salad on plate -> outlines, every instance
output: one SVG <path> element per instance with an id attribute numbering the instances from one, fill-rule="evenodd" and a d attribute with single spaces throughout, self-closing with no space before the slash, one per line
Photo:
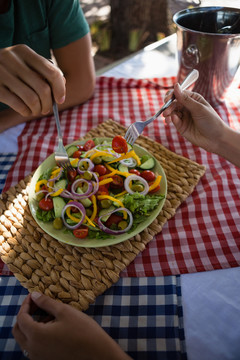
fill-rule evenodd
<path id="1" fill-rule="evenodd" d="M 166 178 L 163 170 L 155 158 L 145 150 L 138 146 L 131 147 L 122 136 L 118 135 L 113 138 L 100 138 L 90 139 L 78 144 L 74 143 L 66 148 L 73 169 L 65 170 L 57 166 L 53 158 L 48 159 L 40 166 L 40 170 L 35 173 L 30 194 L 30 208 L 35 219 L 42 228 L 51 235 L 61 241 L 79 246 L 105 246 L 123 241 L 137 234 L 149 225 L 156 217 L 162 208 L 166 194 Z"/>

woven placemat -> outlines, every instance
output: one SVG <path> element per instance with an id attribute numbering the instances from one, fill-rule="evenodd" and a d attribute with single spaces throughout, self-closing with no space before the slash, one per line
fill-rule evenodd
<path id="1" fill-rule="evenodd" d="M 98 248 L 86 248 L 70 246 L 57 241 L 42 230 L 32 217 L 28 204 L 28 188 L 31 180 L 32 174 L 4 193 L 0 202 L 0 253 L 2 261 L 6 264 L 23 286 L 27 288 L 29 292 L 38 291 L 58 300 L 67 303 L 81 310 L 86 310 L 90 303 L 94 302 L 97 296 L 101 294 L 114 283 L 118 281 L 120 272 L 127 267 L 152 239 L 155 235 L 161 231 L 163 226 L 175 213 L 180 204 L 191 194 L 201 177 L 205 172 L 205 167 L 198 164 L 186 158 L 179 156 L 157 143 L 141 135 L 136 143 L 153 154 L 163 167 L 167 177 L 168 189 L 167 197 L 162 211 L 152 224 L 142 232 L 134 237 L 119 244 L 111 246 Z M 111 120 L 107 120 L 89 132 L 83 139 L 97 137 L 113 137 L 117 134 L 125 134 L 126 128 Z"/>

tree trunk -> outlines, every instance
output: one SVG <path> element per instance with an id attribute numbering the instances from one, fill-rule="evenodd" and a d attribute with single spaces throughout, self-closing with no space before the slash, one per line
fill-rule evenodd
<path id="1" fill-rule="evenodd" d="M 111 10 L 110 20 L 111 38 L 111 51 L 116 54 L 119 53 L 120 57 L 124 54 L 138 50 L 148 44 L 158 40 L 159 33 L 163 33 L 166 37 L 173 32 L 171 27 L 172 25 L 172 21 L 168 7 L 168 0 L 110 0 Z"/>

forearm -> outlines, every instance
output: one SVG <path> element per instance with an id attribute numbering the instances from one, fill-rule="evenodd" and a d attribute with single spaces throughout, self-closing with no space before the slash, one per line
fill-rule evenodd
<path id="1" fill-rule="evenodd" d="M 225 128 L 225 130 L 221 139 L 219 142 L 217 150 L 214 152 L 216 153 L 240 168 L 240 133 L 230 128 Z"/>

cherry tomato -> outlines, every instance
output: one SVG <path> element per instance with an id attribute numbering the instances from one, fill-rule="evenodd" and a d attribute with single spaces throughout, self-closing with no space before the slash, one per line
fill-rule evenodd
<path id="1" fill-rule="evenodd" d="M 123 136 L 118 135 L 114 137 L 112 141 L 112 146 L 113 150 L 117 153 L 127 153 L 128 149 L 128 146 L 126 141 Z"/>
<path id="2" fill-rule="evenodd" d="M 94 146 L 95 148 L 95 144 L 93 140 L 92 139 L 88 139 L 90 140 L 87 140 L 83 147 L 83 150 L 86 151 L 87 151 L 93 148 Z"/>
<path id="3" fill-rule="evenodd" d="M 145 180 L 149 182 L 153 182 L 156 178 L 156 177 L 155 173 L 149 170 L 145 170 L 141 172 L 140 176 L 145 179 Z"/>
<path id="4" fill-rule="evenodd" d="M 109 184 L 104 184 L 106 185 L 100 185 L 98 190 L 97 195 L 109 195 L 108 187 L 107 185 Z"/>
<path id="5" fill-rule="evenodd" d="M 136 169 L 131 169 L 130 168 L 129 173 L 134 174 L 138 176 L 142 175 L 141 174 L 140 171 L 139 171 Z"/>
<path id="6" fill-rule="evenodd" d="M 123 219 L 122 216 L 115 214 L 111 214 L 110 216 L 105 223 L 105 225 L 109 228 L 110 228 L 112 224 L 118 224 Z"/>
<path id="7" fill-rule="evenodd" d="M 73 233 L 75 237 L 82 239 L 87 237 L 88 235 L 88 228 L 86 227 L 80 227 L 80 228 L 73 230 Z"/>
<path id="8" fill-rule="evenodd" d="M 100 175 L 98 176 L 102 176 L 106 174 L 107 172 L 107 168 L 103 165 L 99 164 L 94 167 L 94 172 L 96 172 Z"/>
<path id="9" fill-rule="evenodd" d="M 48 211 L 53 209 L 53 201 L 52 199 L 48 197 L 47 199 L 43 198 L 44 199 L 40 200 L 39 204 L 39 208 L 45 211 Z"/>
<path id="10" fill-rule="evenodd" d="M 68 180 L 71 182 L 73 182 L 75 178 L 77 175 L 77 170 L 75 169 L 71 170 L 68 170 L 67 173 Z"/>
<path id="11" fill-rule="evenodd" d="M 123 178 L 119 175 L 116 174 L 112 176 L 113 181 L 110 183 L 110 187 L 114 189 L 118 189 L 123 188 L 124 184 L 124 182 Z"/>
<path id="12" fill-rule="evenodd" d="M 74 152 L 72 156 L 72 158 L 80 158 L 80 157 L 82 153 L 80 150 L 78 150 Z"/>
<path id="13" fill-rule="evenodd" d="M 78 150 L 83 151 L 84 150 L 84 146 L 82 145 L 77 145 L 78 149 Z"/>
<path id="14" fill-rule="evenodd" d="M 157 187 L 147 193 L 152 194 L 158 192 L 160 189 L 160 183 Z M 149 185 L 150 187 L 152 183 L 149 183 Z"/>

